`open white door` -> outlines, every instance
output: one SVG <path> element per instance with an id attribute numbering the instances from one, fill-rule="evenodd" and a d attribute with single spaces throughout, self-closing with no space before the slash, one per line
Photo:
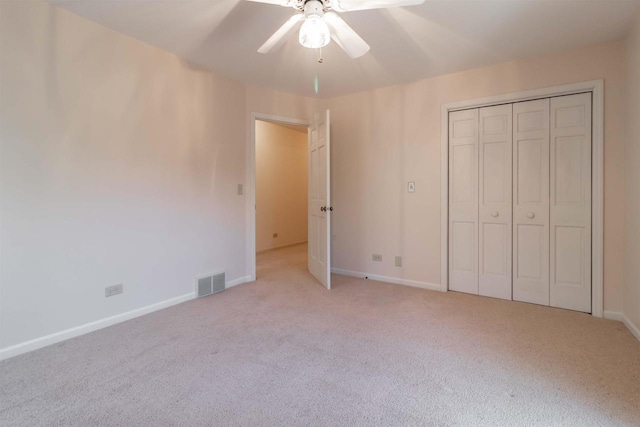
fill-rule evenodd
<path id="1" fill-rule="evenodd" d="M 325 114 L 317 114 L 309 130 L 308 159 L 309 164 L 308 171 L 309 194 L 308 213 L 308 268 L 312 275 L 328 289 L 331 289 L 330 260 L 330 213 L 332 209 L 330 205 L 330 113 L 327 109 Z"/>

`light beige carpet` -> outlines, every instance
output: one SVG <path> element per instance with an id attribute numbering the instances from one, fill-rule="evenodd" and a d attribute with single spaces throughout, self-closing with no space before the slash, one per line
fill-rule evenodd
<path id="1" fill-rule="evenodd" d="M 334 290 L 326 291 L 307 274 L 305 245 L 268 252 L 259 256 L 259 281 L 230 289 L 220 294 L 189 302 L 0 363 L 0 426 L 67 426 L 310 425 L 381 426 L 422 425 L 603 426 L 640 425 L 640 343 L 619 323 L 568 311 L 453 293 L 442 293 L 339 276 L 333 276 Z"/>

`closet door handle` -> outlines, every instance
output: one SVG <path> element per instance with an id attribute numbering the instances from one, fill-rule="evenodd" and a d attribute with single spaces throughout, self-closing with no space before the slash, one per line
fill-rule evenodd
<path id="1" fill-rule="evenodd" d="M 497 217 L 499 216 L 499 212 L 495 211 L 492 211 L 491 214 L 492 217 Z"/>
<path id="2" fill-rule="evenodd" d="M 532 212 L 529 212 L 527 215 L 527 216 L 529 219 L 533 219 L 535 216 L 536 215 Z"/>

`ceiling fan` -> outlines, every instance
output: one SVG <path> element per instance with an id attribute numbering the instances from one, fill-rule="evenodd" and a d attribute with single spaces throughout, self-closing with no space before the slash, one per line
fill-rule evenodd
<path id="1" fill-rule="evenodd" d="M 302 46 L 315 49 L 325 47 L 332 39 L 352 58 L 359 58 L 370 50 L 369 45 L 335 12 L 342 12 L 408 6 L 423 4 L 425 0 L 248 0 L 250 1 L 292 7 L 299 11 L 287 21 L 258 49 L 259 53 L 265 54 L 280 47 L 296 30 L 300 23 L 302 23 L 299 34 L 299 41 Z"/>

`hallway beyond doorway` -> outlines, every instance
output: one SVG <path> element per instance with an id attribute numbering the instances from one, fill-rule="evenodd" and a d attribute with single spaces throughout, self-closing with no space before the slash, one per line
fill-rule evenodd
<path id="1" fill-rule="evenodd" d="M 290 279 L 294 277 L 307 274 L 311 276 L 307 266 L 308 246 L 306 242 L 305 243 L 297 244 L 258 253 L 256 257 L 257 277 L 258 279 L 267 281 L 274 280 Z M 314 281 L 313 277 L 308 277 L 310 281 Z"/>

